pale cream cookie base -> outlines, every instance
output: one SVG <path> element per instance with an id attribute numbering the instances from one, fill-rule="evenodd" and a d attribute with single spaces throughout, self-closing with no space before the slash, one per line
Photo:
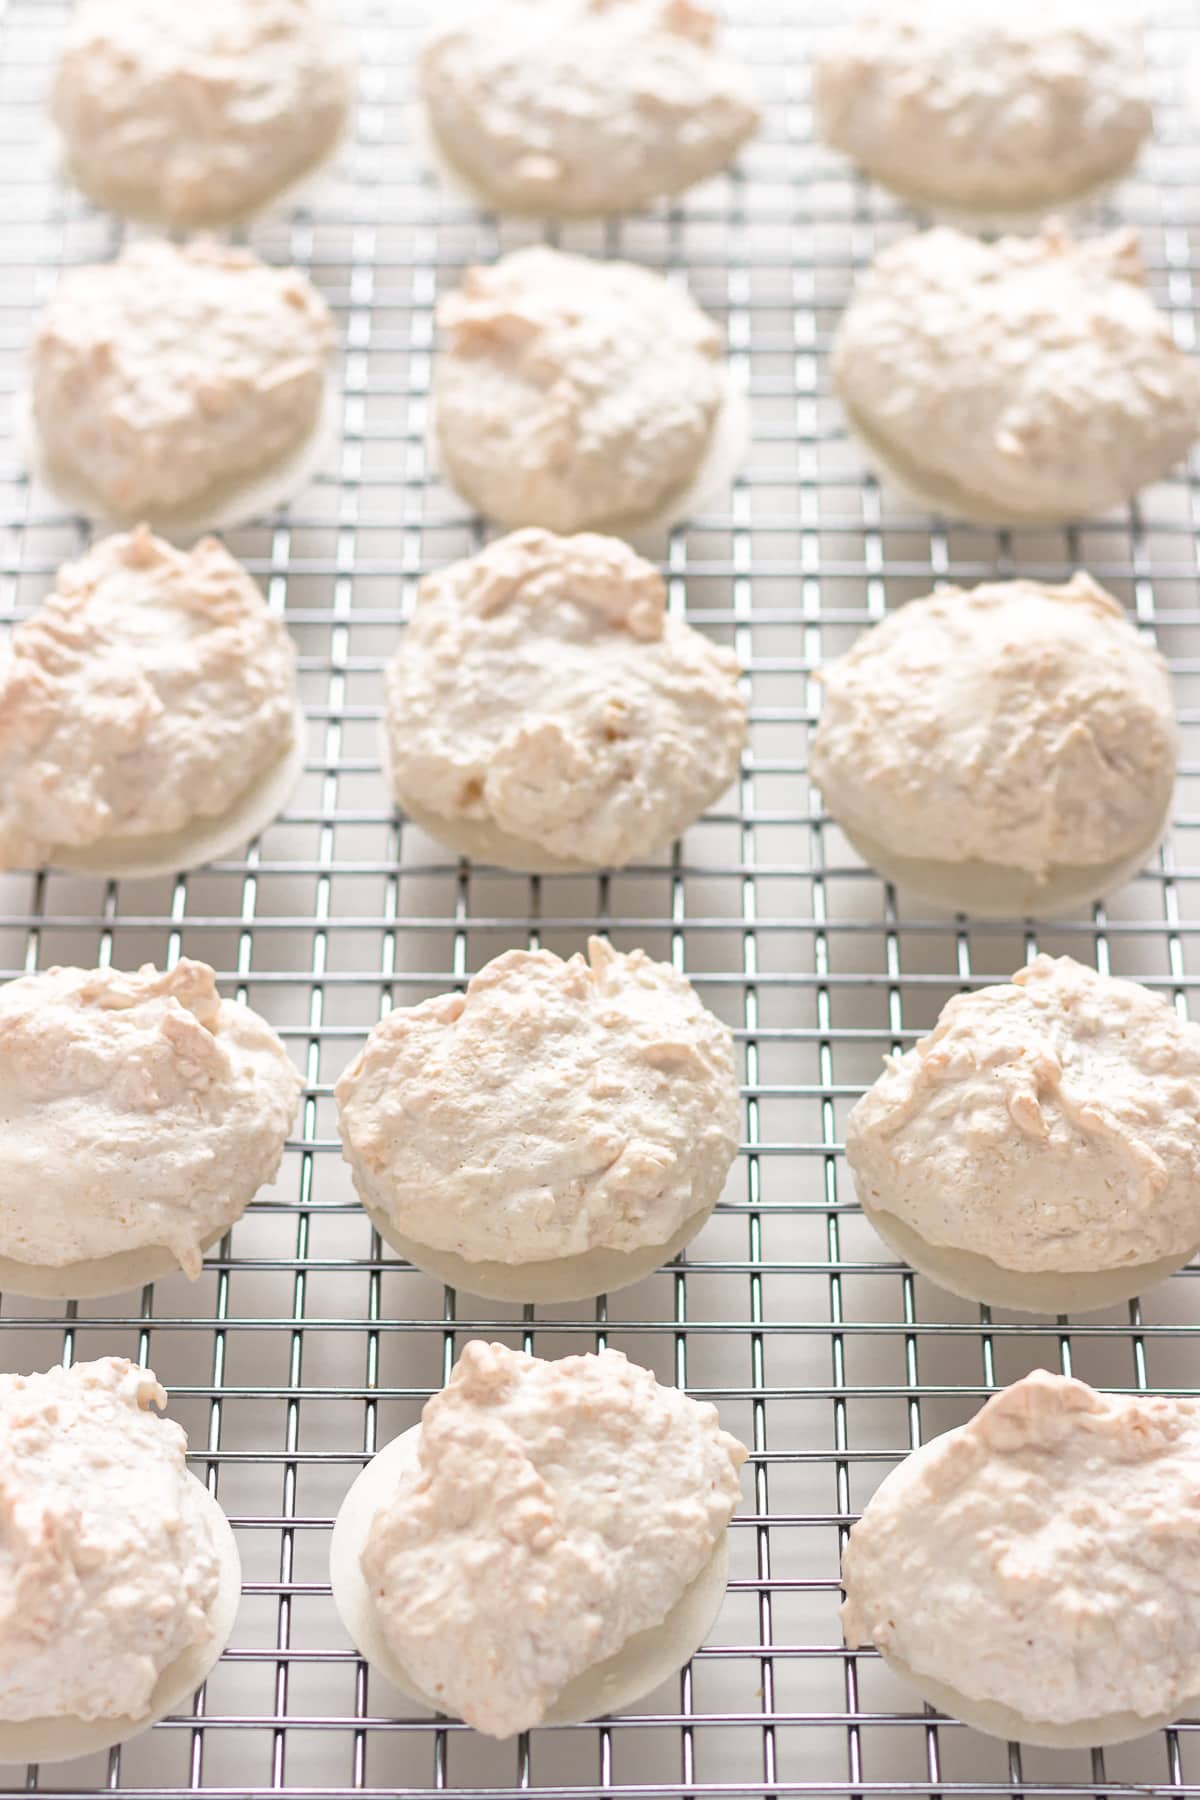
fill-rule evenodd
<path id="1" fill-rule="evenodd" d="M 0 1255 L 0 1292 L 16 1297 L 60 1300 L 105 1298 L 133 1290 L 180 1270 L 181 1265 L 174 1252 L 162 1245 L 148 1245 L 106 1256 L 56 1266 L 33 1264 Z M 202 1241 L 201 1252 L 206 1253 L 237 1220 L 231 1219 Z"/>
<path id="2" fill-rule="evenodd" d="M 866 863 L 894 885 L 933 905 L 985 919 L 1019 918 L 1031 915 L 1046 918 L 1075 912 L 1117 890 L 1141 871 L 1162 839 L 1170 823 L 1171 802 L 1136 851 L 1098 865 L 1061 865 L 1050 869 L 1044 881 L 1023 870 L 975 859 L 955 862 L 898 855 L 870 835 L 837 822 L 844 836 Z"/>
<path id="3" fill-rule="evenodd" d="M 519 872 L 543 874 L 594 873 L 598 865 L 555 858 L 536 844 L 506 832 L 489 820 L 450 818 L 432 810 L 402 791 L 395 777 L 385 716 L 380 726 L 378 743 L 384 779 L 394 801 L 420 829 L 459 854 L 476 861 Z"/>
<path id="4" fill-rule="evenodd" d="M 896 184 L 884 168 L 856 161 L 856 167 L 868 179 L 883 188 L 904 205 L 941 225 L 946 225 L 974 235 L 1032 234 L 1040 230 L 1049 215 L 1059 219 L 1103 203 L 1133 171 L 1141 154 L 1141 144 L 1133 156 L 1091 184 L 1070 194 L 1053 197 L 1021 195 L 1006 204 L 955 201 Z"/>
<path id="5" fill-rule="evenodd" d="M 750 408 L 744 392 L 736 385 L 727 367 L 723 372 L 724 393 L 715 416 L 708 443 L 694 475 L 650 513 L 643 515 L 606 517 L 575 525 L 571 531 L 600 533 L 625 539 L 635 548 L 649 547 L 649 541 L 710 507 L 730 485 L 740 469 L 750 442 Z M 454 483 L 440 454 L 436 406 L 430 402 L 430 446 L 443 478 L 453 489 Z M 537 526 L 538 520 L 527 516 L 500 518 L 486 515 L 506 530 Z M 474 497 L 454 487 L 467 505 L 478 510 Z"/>
<path id="6" fill-rule="evenodd" d="M 534 841 L 506 832 L 489 819 L 452 818 L 429 809 L 404 790 L 395 777 L 385 719 L 380 729 L 380 756 L 385 779 L 393 799 L 414 824 L 447 847 L 473 861 L 521 873 L 548 875 L 563 874 L 594 874 L 606 868 L 624 867 L 628 864 L 600 864 L 556 857 Z M 662 844 L 652 842 L 637 848 L 627 862 L 647 860 L 660 852 L 673 838 Z"/>
<path id="7" fill-rule="evenodd" d="M 698 1233 L 714 1210 L 711 1205 L 691 1216 L 667 1242 L 626 1252 L 599 1248 L 558 1259 L 512 1264 L 495 1261 L 473 1261 L 447 1250 L 431 1247 L 400 1234 L 383 1208 L 363 1200 L 364 1210 L 383 1240 L 407 1261 L 459 1291 L 513 1303 L 566 1303 L 611 1294 L 649 1275 L 673 1259 Z"/>
<path id="8" fill-rule="evenodd" d="M 615 198 L 609 207 L 602 209 L 580 209 L 567 206 L 516 201 L 493 192 L 466 172 L 451 154 L 433 124 L 426 105 L 420 99 L 414 109 L 414 145 L 442 182 L 465 203 L 510 217 L 534 219 L 568 219 L 579 222 L 598 221 L 652 206 L 659 200 L 669 200 L 719 175 L 723 170 L 717 169 L 682 186 L 665 187 L 654 196 L 642 195 L 634 200 Z M 724 167 L 731 167 L 740 151 L 740 146 Z"/>
<path id="9" fill-rule="evenodd" d="M 229 1641 L 241 1599 L 241 1566 L 233 1532 L 220 1505 L 197 1480 L 209 1510 L 214 1541 L 219 1561 L 219 1586 L 211 1612 L 209 1633 L 203 1640 L 183 1652 L 158 1678 L 148 1711 L 137 1718 L 126 1716 L 85 1721 L 70 1717 L 47 1716 L 16 1722 L 0 1722 L 0 1764 L 58 1763 L 100 1751 L 138 1735 L 166 1715 L 180 1709 L 206 1679 Z"/>
<path id="10" fill-rule="evenodd" d="M 585 218 L 589 216 L 561 212 L 554 209 L 519 205 L 490 192 L 471 178 L 450 155 L 433 125 L 425 102 L 419 98 L 412 112 L 413 142 L 419 156 L 428 163 L 437 177 L 458 199 L 468 205 L 514 217 L 536 218 L 573 217 Z"/>
<path id="11" fill-rule="evenodd" d="M 572 1724 L 625 1710 L 680 1670 L 711 1631 L 725 1598 L 728 1567 L 728 1540 L 724 1534 L 706 1565 L 660 1624 L 633 1636 L 613 1655 L 571 1680 L 547 1709 L 542 1723 L 549 1725 Z M 394 1655 L 378 1623 L 374 1598 L 362 1574 L 360 1558 L 375 1516 L 407 1472 L 416 1466 L 419 1424 L 389 1443 L 366 1467 L 346 1495 L 335 1522 L 330 1551 L 330 1569 L 333 1597 L 339 1616 L 360 1654 L 411 1700 L 434 1711 L 442 1710 Z"/>
<path id="12" fill-rule="evenodd" d="M 187 545 L 207 532 L 226 531 L 274 511 L 304 489 L 337 450 L 343 393 L 332 375 L 326 379 L 319 419 L 295 446 L 257 473 L 216 483 L 185 507 L 165 513 L 139 506 L 124 513 L 112 511 L 77 471 L 63 467 L 49 455 L 38 432 L 28 391 L 19 395 L 14 404 L 15 434 L 21 456 L 31 475 L 64 509 L 108 530 L 129 530 L 141 522 L 172 543 Z"/>
<path id="13" fill-rule="evenodd" d="M 86 163 L 78 163 L 71 155 L 60 132 L 50 127 L 53 162 L 64 181 L 79 190 L 96 207 L 162 233 L 193 233 L 248 223 L 270 212 L 307 204 L 316 198 L 333 164 L 351 139 L 354 70 L 347 69 L 347 110 L 334 131 L 314 147 L 308 157 L 282 180 L 240 208 L 208 211 L 182 220 L 165 215 L 152 193 L 97 181 Z"/>
<path id="14" fill-rule="evenodd" d="M 1184 1715 L 1190 1715 L 1200 1708 L 1200 1696 L 1187 1699 L 1168 1712 L 1144 1717 L 1132 1711 L 1122 1711 L 1066 1724 L 1028 1719 L 1014 1709 L 998 1701 L 976 1699 L 961 1693 L 953 1686 L 918 1673 L 892 1651 L 880 1653 L 886 1665 L 912 1685 L 931 1705 L 977 1730 L 1008 1741 L 1049 1748 L 1098 1748 L 1118 1744 L 1158 1731 Z"/>
<path id="15" fill-rule="evenodd" d="M 431 836 L 458 854 L 474 861 L 521 873 L 542 874 L 595 873 L 600 865 L 557 859 L 536 844 L 503 831 L 489 820 L 451 819 L 426 808 L 402 791 L 388 770 L 388 782 L 393 797 L 411 821 Z"/>
<path id="16" fill-rule="evenodd" d="M 854 407 L 839 394 L 850 437 L 876 477 L 918 508 L 998 530 L 1063 524 L 1068 516 L 1059 509 L 1021 511 L 996 507 L 986 496 L 977 495 L 938 472 L 926 470 L 916 461 L 905 457 L 873 431 Z"/>
<path id="17" fill-rule="evenodd" d="M 863 1213 L 884 1243 L 912 1268 L 951 1293 L 975 1302 L 1030 1313 L 1058 1315 L 1093 1311 L 1139 1296 L 1187 1264 L 1196 1253 L 1197 1248 L 1151 1261 L 1095 1271 L 1070 1272 L 1013 1270 L 977 1253 L 931 1243 L 905 1221 L 865 1202 L 859 1194 Z"/>
<path id="18" fill-rule="evenodd" d="M 80 874 L 127 880 L 144 879 L 176 874 L 219 860 L 261 834 L 283 810 L 303 775 L 307 725 L 301 709 L 296 708 L 292 746 L 223 813 L 212 819 L 198 819 L 176 832 L 108 838 L 85 846 L 57 846 L 46 859 L 49 866 Z"/>

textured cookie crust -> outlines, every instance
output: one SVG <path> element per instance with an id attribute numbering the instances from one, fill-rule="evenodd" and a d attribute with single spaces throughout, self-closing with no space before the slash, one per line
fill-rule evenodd
<path id="1" fill-rule="evenodd" d="M 39 866 L 55 847 L 91 845 L 111 836 L 141 837 L 178 830 L 194 820 L 220 816 L 292 746 L 296 705 L 295 655 L 290 638 L 251 579 L 215 539 L 205 539 L 189 552 L 179 552 L 144 529 L 100 540 L 80 561 L 61 568 L 55 591 L 0 652 L 0 867 Z"/>
<path id="2" fill-rule="evenodd" d="M 502 1738 L 535 1725 L 571 1679 L 665 1617 L 719 1545 L 740 1496 L 737 1475 L 746 1449 L 720 1428 L 716 1410 L 666 1386 L 613 1350 L 548 1363 L 497 1344 L 468 1343 L 445 1389 L 429 1401 L 422 1416 L 418 1471 L 376 1515 L 361 1561 L 388 1644 L 404 1665 L 418 1671 L 429 1697 L 481 1730 Z"/>
<path id="3" fill-rule="evenodd" d="M 56 72 L 50 103 L 75 179 L 103 204 L 154 216 L 170 226 L 188 227 L 221 222 L 254 210 L 319 161 L 331 149 L 344 126 L 351 98 L 349 68 L 333 27 L 312 0 L 209 0 L 196 7 L 174 0 L 83 0 L 75 15 Z"/>
<path id="4" fill-rule="evenodd" d="M 275 1178 L 303 1084 L 279 1039 L 257 1013 L 219 997 L 211 967 L 185 959 L 166 973 L 147 965 L 136 973 L 58 968 L 16 979 L 0 988 L 0 1163 L 6 1174 L 0 1193 L 0 1255 L 52 1268 L 152 1245 L 166 1245 L 190 1277 L 199 1275 L 201 1246 L 237 1219 L 258 1189 Z"/>
<path id="5" fill-rule="evenodd" d="M 845 153 L 880 181 L 907 196 L 956 207 L 1018 210 L 1069 202 L 1129 168 L 1151 128 L 1140 22 L 1072 0 L 1021 0 L 1001 8 L 948 0 L 928 0 L 918 9 L 870 6 L 829 40 L 814 62 L 813 95 L 817 131 L 828 145 Z"/>
<path id="6" fill-rule="evenodd" d="M 862 1204 L 899 1218 L 931 1244 L 973 1251 L 1010 1270 L 1084 1273 L 1190 1252 L 1200 1241 L 1200 1029 L 1139 984 L 1101 975 L 1069 958 L 1039 957 L 1005 983 L 950 999 L 932 1033 L 904 1055 L 886 1057 L 884 1072 L 852 1110 L 847 1121 L 846 1152 Z"/>
<path id="7" fill-rule="evenodd" d="M 145 1714 L 160 1673 L 207 1634 L 222 1574 L 204 1490 L 186 1470 L 184 1432 L 151 1410 L 167 1403 L 153 1373 L 110 1357 L 28 1376 L 0 1374 L 0 1570 L 5 1601 L 0 1617 L 0 1721 L 9 1722 L 57 1714 L 81 1720 Z"/>
<path id="8" fill-rule="evenodd" d="M 720 1539 L 699 1573 L 660 1621 L 623 1642 L 612 1655 L 590 1665 L 557 1693 L 542 1716 L 542 1725 L 557 1726 L 623 1713 L 678 1673 L 711 1633 L 727 1594 L 729 1557 L 727 1532 Z M 419 1423 L 392 1440 L 373 1457 L 350 1488 L 338 1510 L 330 1543 L 330 1580 L 335 1607 L 354 1645 L 377 1673 L 416 1704 L 440 1710 L 423 1689 L 421 1679 L 400 1661 L 381 1628 L 375 1596 L 363 1573 L 361 1559 L 376 1515 L 417 1473 L 421 1427 Z M 5 1753 L 4 1734 L 0 1727 L 0 1757 Z"/>
<path id="9" fill-rule="evenodd" d="M 624 956 L 593 937 L 587 951 L 564 962 L 550 952 L 506 951 L 472 978 L 466 990 L 393 1011 L 380 1021 L 335 1088 L 343 1150 L 363 1199 L 388 1214 L 404 1236 L 469 1258 L 516 1264 L 577 1255 L 598 1247 L 625 1251 L 663 1242 L 719 1196 L 739 1140 L 738 1094 L 731 1034 L 701 1003 L 684 976 L 636 951 Z"/>
<path id="10" fill-rule="evenodd" d="M 1000 1702 L 1031 1721 L 1063 1724 L 1125 1713 L 1150 1721 L 1172 1715 L 1200 1691 L 1200 1606 L 1194 1573 L 1200 1541 L 1196 1494 L 1200 1454 L 1200 1409 L 1195 1401 L 1100 1394 L 1082 1383 L 1038 1370 L 992 1398 L 968 1425 L 943 1435 L 907 1458 L 883 1483 L 852 1532 L 843 1561 L 843 1628 L 850 1647 L 870 1642 L 912 1672 L 952 1686 L 976 1701 Z"/>
<path id="11" fill-rule="evenodd" d="M 1024 870 L 1043 881 L 1055 866 L 1106 863 L 1140 848 L 1150 823 L 1164 814 L 1173 791 L 1179 743 L 1166 664 L 1113 600 L 1086 575 L 1078 573 L 1062 588 L 1025 580 L 985 584 L 968 592 L 953 587 L 907 604 L 862 635 L 847 655 L 822 671 L 824 701 L 811 752 L 810 770 L 835 818 L 899 855 L 962 862 L 976 859 Z"/>
<path id="12" fill-rule="evenodd" d="M 491 266 L 472 268 L 437 308 L 445 344 L 435 362 L 433 389 L 438 453 L 446 478 L 480 513 L 509 527 L 535 526 L 566 533 L 648 517 L 686 487 L 704 461 L 726 393 L 721 334 L 686 294 L 653 273 L 624 262 L 603 262 L 535 246 L 510 253 Z"/>
<path id="13" fill-rule="evenodd" d="M 859 283 L 835 334 L 832 380 L 850 418 L 905 479 L 953 488 L 968 516 L 974 503 L 987 518 L 1055 520 L 1098 513 L 1123 503 L 1182 459 L 1200 429 L 1200 364 L 1180 350 L 1148 293 L 1135 237 L 1128 231 L 1077 242 L 1051 224 L 1035 236 L 986 243 L 944 227 L 910 237 L 883 251 Z"/>
<path id="14" fill-rule="evenodd" d="M 296 270 L 270 268 L 247 251 L 200 240 L 178 247 L 161 240 L 135 242 L 115 262 L 75 269 L 59 280 L 35 332 L 29 366 L 33 415 L 42 446 L 52 462 L 78 477 L 118 519 L 155 518 L 196 502 L 219 485 L 258 474 L 297 446 L 318 424 L 334 337 L 328 308 L 306 277 Z"/>
<path id="15" fill-rule="evenodd" d="M 619 540 L 589 535 L 564 538 L 526 529 L 422 581 L 415 613 L 388 671 L 386 725 L 389 768 L 397 800 L 411 796 L 425 812 L 490 825 L 564 860 L 615 867 L 655 852 L 673 839 L 735 780 L 747 729 L 736 658 L 666 611 L 666 585 L 656 569 Z"/>
<path id="16" fill-rule="evenodd" d="M 444 154 L 467 178 L 503 207 L 554 214 L 596 215 L 628 210 L 663 195 L 675 194 L 721 171 L 760 124 L 760 111 L 748 79 L 715 48 L 716 14 L 697 0 L 506 0 L 473 9 L 431 32 L 421 55 L 420 82 L 429 122 Z"/>

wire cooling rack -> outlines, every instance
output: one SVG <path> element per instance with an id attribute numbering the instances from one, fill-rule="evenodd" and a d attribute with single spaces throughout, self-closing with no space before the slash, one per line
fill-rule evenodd
<path id="1" fill-rule="evenodd" d="M 1199 493 L 1194 474 L 1158 485 L 1127 512 L 1077 529 L 998 534 L 948 525 L 899 506 L 865 478 L 828 393 L 826 350 L 855 271 L 913 221 L 811 142 L 807 59 L 832 11 L 784 0 L 742 0 L 728 38 L 758 73 L 769 119 L 740 170 L 667 209 L 553 234 L 563 246 L 667 269 L 727 325 L 731 361 L 752 395 L 755 439 L 744 472 L 720 507 L 658 544 L 674 606 L 742 656 L 752 700 L 752 745 L 739 787 L 659 862 L 610 876 L 532 880 L 460 864 L 389 810 L 375 752 L 382 674 L 421 573 L 478 546 L 479 526 L 434 476 L 425 445 L 434 297 L 463 269 L 539 234 L 473 209 L 427 174 L 414 147 L 410 67 L 424 9 L 407 0 L 344 0 L 361 55 L 356 128 L 333 181 L 302 207 L 256 225 L 248 239 L 262 255 L 307 268 L 336 311 L 344 346 L 344 432 L 323 476 L 291 507 L 229 537 L 297 636 L 309 723 L 306 775 L 290 809 L 245 855 L 176 880 L 108 884 L 46 873 L 0 880 L 0 970 L 198 956 L 281 1031 L 308 1082 L 303 1112 L 278 1185 L 230 1232 L 194 1287 L 176 1276 L 116 1305 L 0 1302 L 0 1359 L 12 1371 L 119 1352 L 154 1366 L 239 1537 L 247 1589 L 231 1648 L 193 1708 L 118 1751 L 39 1771 L 0 1771 L 2 1792 L 434 1795 L 805 1796 L 1200 1794 L 1200 1720 L 1106 1753 L 1023 1751 L 936 1718 L 869 1653 L 844 1651 L 837 1624 L 839 1546 L 852 1520 L 903 1452 L 971 1415 L 990 1390 L 1041 1364 L 1126 1392 L 1200 1389 L 1200 1279 L 1189 1271 L 1137 1302 L 1072 1324 L 979 1309 L 943 1294 L 890 1259 L 856 1210 L 839 1152 L 846 1110 L 890 1047 L 910 1043 L 958 988 L 1005 975 L 1039 948 L 1146 980 L 1184 1009 L 1200 976 Z M 724 1612 L 692 1665 L 626 1717 L 537 1733 L 504 1747 L 414 1710 L 357 1659 L 329 1600 L 327 1556 L 332 1515 L 367 1454 L 415 1420 L 468 1336 L 483 1333 L 553 1356 L 608 1343 L 708 1399 L 752 1448 Z M 746 1142 L 720 1209 L 680 1265 L 594 1306 L 519 1310 L 459 1297 L 380 1251 L 339 1159 L 330 1087 L 381 1010 L 444 990 L 507 947 L 540 944 L 569 954 L 595 929 L 677 963 L 738 1034 Z M 1020 572 L 1056 579 L 1083 565 L 1124 600 L 1172 659 L 1185 737 L 1174 830 L 1152 868 L 1088 916 L 1057 924 L 972 925 L 913 907 L 858 864 L 805 778 L 816 666 L 889 608 L 941 582 Z M 0 0 L 0 390 L 9 410 L 32 317 L 63 267 L 115 254 L 122 231 L 59 184 L 44 126 L 44 88 L 68 8 L 58 0 Z M 1105 216 L 1140 228 L 1153 283 L 1183 345 L 1193 344 L 1200 233 L 1199 16 L 1183 6 L 1159 14 L 1151 45 L 1159 103 L 1156 143 Z M 11 431 L 0 433 L 0 617 L 24 617 L 86 534 L 24 480 Z"/>

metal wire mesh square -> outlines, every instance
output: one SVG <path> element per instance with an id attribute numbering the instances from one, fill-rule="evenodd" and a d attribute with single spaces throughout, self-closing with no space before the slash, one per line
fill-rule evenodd
<path id="1" fill-rule="evenodd" d="M 1200 1390 L 1195 1273 L 1080 1324 L 1038 1322 L 954 1300 L 890 1260 L 857 1210 L 838 1155 L 846 1111 L 890 1047 L 909 1043 L 961 986 L 1005 976 L 1036 949 L 1067 952 L 1159 987 L 1184 1010 L 1196 984 L 1200 805 L 1200 495 L 1194 473 L 1158 485 L 1126 513 L 1071 529 L 999 533 L 931 523 L 867 481 L 828 393 L 826 349 L 855 272 L 912 220 L 811 141 L 807 58 L 835 11 L 772 0 L 730 6 L 729 42 L 758 72 L 769 122 L 738 173 L 646 215 L 551 233 L 564 248 L 633 258 L 684 280 L 727 328 L 731 358 L 753 397 L 754 439 L 745 468 L 723 504 L 657 545 L 677 609 L 742 655 L 752 698 L 752 745 L 739 786 L 666 857 L 613 876 L 531 879 L 461 865 L 388 807 L 375 748 L 382 674 L 421 573 L 477 546 L 479 525 L 438 481 L 425 446 L 434 299 L 464 268 L 538 235 L 535 227 L 480 213 L 438 185 L 414 149 L 411 59 L 427 11 L 414 0 L 345 0 L 360 49 L 358 124 L 333 181 L 302 207 L 259 222 L 247 236 L 260 255 L 306 267 L 335 309 L 344 345 L 343 434 L 326 471 L 294 505 L 229 537 L 296 635 L 310 725 L 304 781 L 287 813 L 238 859 L 178 879 L 112 884 L 54 874 L 0 877 L 0 970 L 198 956 L 281 1030 L 308 1082 L 303 1114 L 278 1184 L 222 1241 L 198 1282 L 162 1281 L 125 1305 L 0 1302 L 0 1356 L 9 1370 L 116 1351 L 151 1363 L 238 1533 L 247 1586 L 232 1646 L 194 1706 L 122 1749 L 59 1767 L 0 1774 L 0 1791 L 90 1795 L 438 1793 L 757 1797 L 1200 1793 L 1200 1735 L 1194 1722 L 1106 1753 L 1020 1751 L 936 1718 L 870 1654 L 844 1651 L 837 1623 L 839 1546 L 881 1476 L 913 1445 L 969 1416 L 990 1389 L 1042 1364 L 1124 1391 Z M 549 1356 L 608 1342 L 705 1398 L 752 1447 L 725 1611 L 693 1664 L 627 1716 L 497 1744 L 421 1714 L 360 1663 L 334 1615 L 326 1577 L 330 1524 L 347 1485 L 375 1447 L 414 1421 L 467 1335 L 484 1332 Z M 380 1250 L 337 1155 L 331 1085 L 382 1009 L 437 993 L 511 945 L 574 951 L 592 929 L 675 961 L 736 1032 L 743 1061 L 745 1144 L 720 1209 L 681 1264 L 587 1309 L 503 1307 L 454 1294 Z M 1042 925 L 968 925 L 898 900 L 849 850 L 805 780 L 815 667 L 871 620 L 936 583 L 1016 572 L 1059 578 L 1084 565 L 1128 604 L 1172 660 L 1185 740 L 1176 821 L 1153 867 L 1088 917 Z M 123 231 L 60 184 L 44 123 L 44 90 L 68 9 L 63 0 L 0 0 L 0 397 L 9 423 L 31 316 L 65 266 L 114 254 Z M 1140 227 L 1154 285 L 1182 344 L 1194 345 L 1200 226 L 1200 14 L 1166 0 L 1151 35 L 1159 118 L 1155 145 L 1108 213 Z M 26 616 L 85 534 L 25 480 L 11 429 L 0 437 L 0 620 Z"/>

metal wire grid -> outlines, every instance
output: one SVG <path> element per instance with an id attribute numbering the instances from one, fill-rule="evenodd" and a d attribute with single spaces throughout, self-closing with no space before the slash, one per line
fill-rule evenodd
<path id="1" fill-rule="evenodd" d="M 198 956 L 281 1030 L 308 1081 L 301 1124 L 276 1190 L 230 1232 L 194 1287 L 175 1277 L 144 1291 L 126 1318 L 105 1302 L 66 1306 L 0 1300 L 0 1357 L 10 1370 L 117 1351 L 152 1364 L 238 1534 L 247 1586 L 233 1645 L 189 1714 L 110 1754 L 8 1777 L 3 1792 L 473 1795 L 786 1796 L 1200 1794 L 1200 1726 L 1188 1725 L 1104 1754 L 1020 1751 L 933 1717 L 869 1654 L 844 1652 L 836 1621 L 840 1541 L 878 1481 L 908 1448 L 970 1415 L 990 1389 L 1042 1364 L 1123 1390 L 1196 1392 L 1200 1289 L 1189 1272 L 1126 1308 L 1053 1325 L 956 1302 L 890 1260 L 857 1211 L 838 1156 L 845 1111 L 890 1047 L 911 1042 L 958 987 L 1003 976 L 1037 949 L 1070 952 L 1163 988 L 1182 1010 L 1196 981 L 1200 491 L 1193 475 L 1162 484 L 1125 515 L 1068 531 L 997 534 L 946 526 L 900 508 L 864 478 L 828 396 L 824 350 L 855 270 L 911 221 L 810 143 L 807 54 L 830 17 L 774 0 L 735 10 L 729 37 L 758 70 L 770 120 L 742 172 L 667 210 L 555 235 L 565 247 L 630 256 L 679 276 L 727 324 L 731 357 L 754 401 L 754 449 L 726 505 L 658 545 L 675 607 L 740 652 L 752 696 L 752 746 L 739 787 L 662 862 L 609 877 L 531 880 L 461 865 L 387 810 L 374 749 L 382 671 L 421 572 L 475 546 L 478 525 L 437 481 L 424 451 L 433 298 L 462 268 L 537 234 L 473 210 L 428 177 L 411 147 L 411 56 L 424 9 L 409 0 L 347 0 L 362 52 L 357 129 L 334 186 L 249 234 L 255 249 L 307 267 L 336 310 L 344 340 L 345 428 L 332 466 L 294 506 L 229 538 L 297 635 L 310 729 L 306 778 L 288 814 L 238 859 L 171 881 L 107 884 L 51 875 L 0 879 L 0 970 Z M 481 1331 L 550 1356 L 607 1342 L 710 1399 L 752 1448 L 727 1603 L 711 1640 L 683 1673 L 628 1716 L 497 1745 L 415 1712 L 357 1660 L 331 1609 L 325 1564 L 332 1515 L 365 1456 L 415 1419 L 467 1336 Z M 681 1265 L 591 1308 L 505 1308 L 457 1296 L 386 1255 L 356 1205 L 335 1141 L 330 1087 L 379 1011 L 443 989 L 513 944 L 574 950 L 592 929 L 674 960 L 735 1029 L 744 1061 L 745 1145 L 721 1208 Z M 1124 598 L 1172 658 L 1184 727 L 1184 766 L 1173 833 L 1153 868 L 1089 917 L 1052 926 L 978 926 L 913 910 L 856 862 L 804 779 L 815 667 L 883 611 L 940 581 L 1014 572 L 1060 577 L 1082 564 Z M 0 392 L 10 405 L 31 315 L 63 266 L 113 254 L 121 231 L 57 184 L 42 127 L 44 86 L 67 9 L 61 0 L 0 0 Z M 1154 283 L 1185 345 L 1194 341 L 1200 139 L 1192 121 L 1197 16 L 1184 5 L 1160 14 L 1152 45 L 1160 100 L 1158 140 L 1118 212 L 1141 230 Z M 10 433 L 0 439 L 0 619 L 26 615 L 85 536 L 24 481 Z"/>

